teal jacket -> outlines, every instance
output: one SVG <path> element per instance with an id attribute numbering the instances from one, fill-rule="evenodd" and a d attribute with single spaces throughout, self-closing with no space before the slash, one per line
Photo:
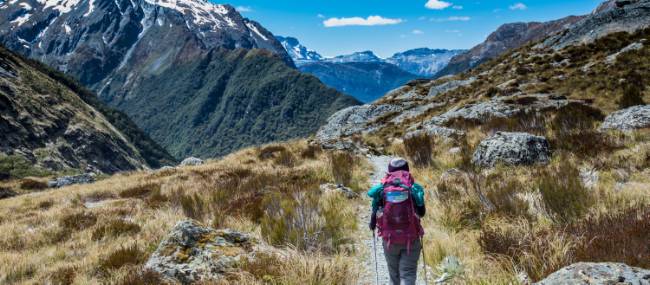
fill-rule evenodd
<path id="1" fill-rule="evenodd" d="M 367 194 L 372 199 L 372 206 L 373 214 L 378 209 L 380 201 L 383 195 L 383 184 L 377 184 L 369 190 Z M 420 185 L 415 182 L 411 188 L 411 194 L 414 200 L 417 207 L 424 207 L 425 204 L 424 199 L 424 188 Z"/>

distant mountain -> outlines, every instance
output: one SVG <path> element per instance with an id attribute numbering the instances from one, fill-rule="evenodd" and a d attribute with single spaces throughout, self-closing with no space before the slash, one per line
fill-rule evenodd
<path id="1" fill-rule="evenodd" d="M 465 50 L 452 50 L 440 49 L 418 48 L 399 53 L 397 53 L 384 61 L 395 65 L 408 72 L 424 77 L 430 77 L 434 75 L 448 64 L 453 57 L 467 51 Z"/>
<path id="2" fill-rule="evenodd" d="M 312 74 L 319 78 L 323 83 L 340 91 L 353 96 L 363 102 L 371 102 L 382 96 L 389 91 L 400 86 L 409 81 L 417 78 L 417 75 L 409 73 L 392 64 L 381 62 L 355 62 L 335 63 L 322 61 L 304 64 L 299 67 L 301 71 Z"/>
<path id="3" fill-rule="evenodd" d="M 231 6 L 214 4 L 201 0 L 102 0 L 80 1 L 15 0 L 2 4 L 0 11 L 0 41 L 12 49 L 43 62 L 74 77 L 98 93 L 101 99 L 131 116 L 134 121 L 178 158 L 189 155 L 209 157 L 225 154 L 239 147 L 311 134 L 333 111 L 359 102 L 324 86 L 313 77 L 302 75 L 293 69 L 293 62 L 282 45 L 272 34 L 259 24 L 243 17 Z"/>
<path id="4" fill-rule="evenodd" d="M 564 30 L 569 26 L 581 20 L 584 16 L 571 16 L 557 20 L 545 22 L 511 23 L 500 26 L 496 31 L 489 35 L 485 41 L 466 52 L 453 57 L 447 66 L 438 72 L 434 77 L 439 77 L 463 72 L 491 59 L 498 57 L 508 51 L 522 46 L 529 42 L 536 41 L 543 39 L 554 33 Z"/>
<path id="5" fill-rule="evenodd" d="M 361 52 L 357 52 L 350 54 L 346 55 L 342 55 L 331 58 L 326 58 L 322 60 L 326 62 L 339 63 L 364 62 L 366 63 L 371 62 L 383 62 L 383 60 L 377 56 L 371 51 L 363 51 Z"/>
<path id="6" fill-rule="evenodd" d="M 283 46 L 296 65 L 299 66 L 302 64 L 316 61 L 320 61 L 323 57 L 315 51 L 307 48 L 301 44 L 297 39 L 292 37 L 288 37 L 276 36 L 276 38 Z"/>
<path id="7" fill-rule="evenodd" d="M 174 160 L 167 152 L 154 142 L 123 114 L 106 107 L 91 93 L 66 76 L 47 67 L 41 63 L 25 59 L 0 46 L 0 132 L 2 136 L 0 143 L 0 156 L 19 156 L 29 161 L 35 166 L 55 171 L 75 169 L 83 172 L 87 168 L 106 173 L 147 168 L 174 164 Z"/>

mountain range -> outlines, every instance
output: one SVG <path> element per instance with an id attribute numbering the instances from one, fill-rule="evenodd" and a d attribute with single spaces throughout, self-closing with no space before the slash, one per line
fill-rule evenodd
<path id="1" fill-rule="evenodd" d="M 277 36 L 279 40 L 300 70 L 318 77 L 323 83 L 344 93 L 349 94 L 364 102 L 370 102 L 382 96 L 387 92 L 406 83 L 411 80 L 423 77 L 430 77 L 446 66 L 453 56 L 464 52 L 464 50 L 451 50 L 420 48 L 398 53 L 387 59 L 380 58 L 371 51 L 364 51 L 327 58 L 301 44 L 298 39 L 291 37 L 285 37 Z"/>
<path id="2" fill-rule="evenodd" d="M 161 1 L 139 0 L 48 1 L 21 0 L 2 3 L 0 11 L 0 42 L 13 50 L 42 62 L 73 77 L 98 94 L 103 101 L 127 114 L 148 134 L 178 158 L 190 155 L 209 157 L 222 155 L 244 146 L 308 135 L 314 132 L 327 117 L 340 108 L 359 103 L 355 100 L 326 87 L 313 77 L 301 74 L 296 70 L 290 57 L 273 35 L 258 23 L 242 17 L 232 6 L 212 4 L 201 0 L 169 0 Z"/>

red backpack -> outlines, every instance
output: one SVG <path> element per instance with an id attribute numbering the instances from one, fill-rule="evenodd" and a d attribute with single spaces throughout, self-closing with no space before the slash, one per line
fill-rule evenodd
<path id="1" fill-rule="evenodd" d="M 386 175 L 382 180 L 383 188 L 383 199 L 384 203 L 383 212 L 377 218 L 377 226 L 379 234 L 384 240 L 389 248 L 391 244 L 405 244 L 410 251 L 410 243 L 423 236 L 424 232 L 421 226 L 420 221 L 415 212 L 415 202 L 411 194 L 411 188 L 414 184 L 414 180 L 408 171 L 395 171 Z"/>

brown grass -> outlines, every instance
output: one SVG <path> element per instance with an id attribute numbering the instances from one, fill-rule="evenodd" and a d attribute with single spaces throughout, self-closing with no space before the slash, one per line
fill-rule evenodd
<path id="1" fill-rule="evenodd" d="M 434 143 L 433 139 L 427 134 L 422 134 L 405 139 L 404 140 L 404 147 L 407 155 L 409 159 L 413 162 L 414 166 L 419 167 L 429 167 L 433 165 L 433 158 L 432 158 Z"/>
<path id="2" fill-rule="evenodd" d="M 41 181 L 25 178 L 27 179 L 22 179 L 20 183 L 20 188 L 26 190 L 43 190 L 48 188 L 48 187 L 47 183 Z"/>

